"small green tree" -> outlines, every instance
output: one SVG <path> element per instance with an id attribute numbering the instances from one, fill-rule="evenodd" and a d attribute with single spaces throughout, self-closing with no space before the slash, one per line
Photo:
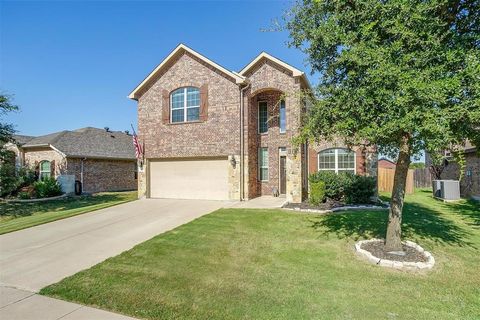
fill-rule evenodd
<path id="1" fill-rule="evenodd" d="M 12 141 L 12 136 L 15 131 L 12 124 L 6 123 L 3 121 L 3 117 L 9 112 L 18 110 L 18 107 L 12 104 L 9 96 L 5 95 L 0 95 L 0 195 L 2 196 L 14 191 L 17 185 L 16 182 L 14 156 L 11 151 L 7 150 L 4 146 L 7 143 Z"/>
<path id="2" fill-rule="evenodd" d="M 376 145 L 380 152 L 398 160 L 396 168 L 385 243 L 388 251 L 401 251 L 401 224 L 407 174 L 411 157 L 418 154 L 423 150 L 430 152 L 447 149 L 452 145 L 463 145 L 467 137 L 478 147 L 480 139 L 480 0 L 414 0 L 410 1 L 392 0 L 304 0 L 298 2 L 286 16 L 286 27 L 290 33 L 292 46 L 299 48 L 306 53 L 313 70 L 320 73 L 321 79 L 317 92 L 319 99 L 312 109 L 301 137 L 303 140 L 343 136 L 349 145 Z"/>

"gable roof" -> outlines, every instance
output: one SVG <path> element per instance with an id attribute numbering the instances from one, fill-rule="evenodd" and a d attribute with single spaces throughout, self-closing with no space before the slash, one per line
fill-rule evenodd
<path id="1" fill-rule="evenodd" d="M 242 69 L 239 73 L 240 75 L 245 76 L 245 74 L 260 62 L 264 59 L 270 60 L 271 61 L 287 70 L 292 72 L 293 77 L 300 77 L 305 83 L 308 88 L 311 89 L 311 85 L 310 85 L 309 81 L 304 72 L 265 52 L 261 52 L 258 56 Z"/>
<path id="2" fill-rule="evenodd" d="M 91 127 L 87 127 L 71 131 L 63 131 L 37 137 L 32 139 L 21 147 L 25 149 L 39 147 L 50 147 L 62 153 L 67 157 L 78 158 L 116 159 L 132 160 L 136 158 L 132 140 L 132 136 L 123 132 L 117 131 L 108 131 L 101 129 Z"/>
<path id="3" fill-rule="evenodd" d="M 20 135 L 13 135 L 13 139 L 15 144 L 20 146 L 23 145 L 34 138 L 35 138 L 34 136 Z"/>
<path id="4" fill-rule="evenodd" d="M 234 79 L 236 84 L 240 84 L 244 83 L 245 79 L 244 77 L 235 72 L 228 70 L 204 56 L 183 44 L 179 44 L 150 74 L 128 95 L 128 98 L 136 100 L 138 96 L 139 91 L 167 65 L 169 61 L 175 57 L 182 52 L 187 52 L 206 63 Z"/>

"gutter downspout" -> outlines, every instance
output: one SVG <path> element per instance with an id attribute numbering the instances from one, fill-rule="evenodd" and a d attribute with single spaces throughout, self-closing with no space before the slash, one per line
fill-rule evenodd
<path id="1" fill-rule="evenodd" d="M 240 86 L 240 201 L 244 201 L 245 199 L 245 193 L 244 195 L 245 186 L 244 188 L 245 182 L 245 177 L 244 166 L 245 168 L 244 162 L 245 162 L 244 158 L 245 154 L 244 141 L 244 92 L 250 85 L 251 84 L 247 84 L 246 86 L 242 88 Z"/>
<path id="2" fill-rule="evenodd" d="M 86 159 L 87 158 L 82 158 L 81 161 L 81 168 L 80 177 L 82 192 L 84 189 L 84 162 Z"/>

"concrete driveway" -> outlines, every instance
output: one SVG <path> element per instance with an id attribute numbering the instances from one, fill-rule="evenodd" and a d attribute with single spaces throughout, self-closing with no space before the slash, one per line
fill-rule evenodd
<path id="1" fill-rule="evenodd" d="M 30 228 L 0 236 L 0 285 L 6 287 L 12 287 L 33 292 L 37 292 L 42 288 L 118 254 L 154 236 L 183 224 L 228 204 L 220 201 L 153 199 L 146 199 L 120 205 Z"/>

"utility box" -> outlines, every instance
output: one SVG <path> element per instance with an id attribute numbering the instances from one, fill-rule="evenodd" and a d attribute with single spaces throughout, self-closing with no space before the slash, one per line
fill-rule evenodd
<path id="1" fill-rule="evenodd" d="M 60 186 L 63 193 L 68 194 L 73 194 L 75 191 L 75 176 L 73 175 L 61 175 L 57 177 L 57 180 Z"/>
<path id="2" fill-rule="evenodd" d="M 458 180 L 432 180 L 433 193 L 434 197 L 448 201 L 453 201 L 460 200 L 460 185 Z"/>

